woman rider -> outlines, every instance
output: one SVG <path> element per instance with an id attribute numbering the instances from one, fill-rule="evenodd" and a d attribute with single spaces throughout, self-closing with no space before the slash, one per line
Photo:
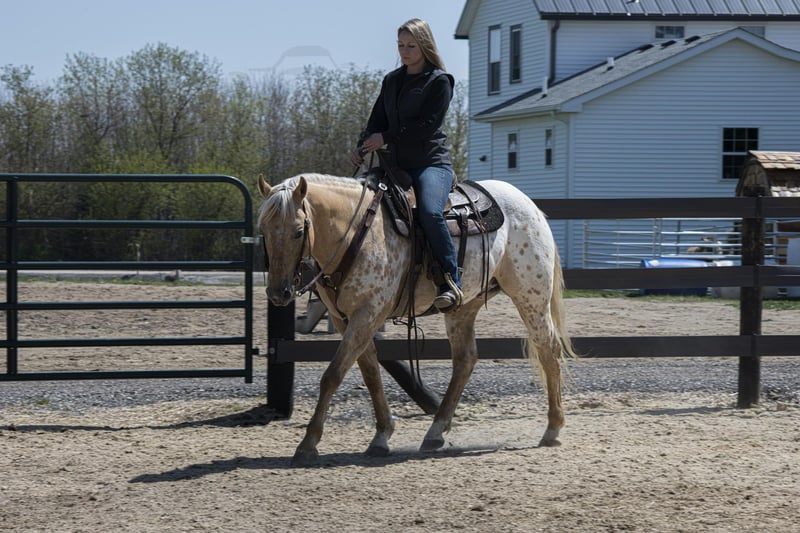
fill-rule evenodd
<path id="1" fill-rule="evenodd" d="M 443 212 L 455 180 L 443 127 L 446 113 L 452 98 L 454 78 L 446 72 L 429 25 L 421 19 L 411 19 L 398 28 L 397 44 L 402 66 L 384 76 L 380 93 L 374 105 L 364 133 L 352 156 L 353 164 L 360 165 L 363 160 L 362 153 L 374 152 L 386 144 L 394 165 L 407 172 L 411 178 L 415 193 L 419 220 L 425 236 L 431 247 L 434 260 L 440 265 L 445 281 L 438 288 L 434 306 L 443 312 L 453 310 L 461 304 L 461 279 L 455 248 L 443 217 Z"/>

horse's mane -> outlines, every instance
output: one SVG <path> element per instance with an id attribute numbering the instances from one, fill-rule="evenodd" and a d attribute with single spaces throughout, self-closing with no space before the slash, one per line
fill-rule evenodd
<path id="1" fill-rule="evenodd" d="M 292 194 L 301 176 L 308 182 L 322 184 L 335 187 L 340 186 L 350 189 L 355 187 L 360 188 L 362 183 L 352 178 L 313 173 L 303 173 L 286 179 L 273 187 L 268 197 L 264 202 L 259 210 L 258 217 L 258 224 L 260 225 L 264 218 L 272 218 L 276 216 L 288 217 L 291 213 L 293 207 Z M 306 204 L 309 209 L 311 208 Z"/>

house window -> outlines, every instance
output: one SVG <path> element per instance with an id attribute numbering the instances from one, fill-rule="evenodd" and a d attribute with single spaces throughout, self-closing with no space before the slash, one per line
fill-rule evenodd
<path id="1" fill-rule="evenodd" d="M 655 26 L 655 39 L 680 39 L 684 38 L 684 26 Z"/>
<path id="2" fill-rule="evenodd" d="M 501 39 L 500 26 L 489 28 L 489 53 L 488 76 L 488 90 L 489 94 L 495 94 L 500 92 L 501 47 Z"/>
<path id="3" fill-rule="evenodd" d="M 549 128 L 545 130 L 545 142 L 544 161 L 546 167 L 551 167 L 553 164 L 553 129 Z"/>
<path id="4" fill-rule="evenodd" d="M 507 162 L 508 169 L 517 169 L 517 152 L 518 148 L 517 139 L 517 133 L 508 133 L 508 157 Z"/>
<path id="5" fill-rule="evenodd" d="M 521 64 L 522 60 L 521 35 L 521 25 L 516 25 L 510 27 L 510 56 L 509 61 L 510 83 L 517 83 L 521 82 Z"/>
<path id="6" fill-rule="evenodd" d="M 765 26 L 740 26 L 740 28 L 762 38 L 765 38 Z"/>
<path id="7" fill-rule="evenodd" d="M 759 132 L 758 128 L 724 128 L 723 132 L 722 155 L 722 175 L 723 179 L 739 179 L 742 167 L 749 156 L 748 150 L 758 150 L 758 140 Z"/>

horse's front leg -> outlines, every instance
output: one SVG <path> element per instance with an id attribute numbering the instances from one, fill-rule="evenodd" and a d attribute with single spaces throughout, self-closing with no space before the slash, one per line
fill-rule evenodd
<path id="1" fill-rule="evenodd" d="M 447 334 L 451 347 L 453 369 L 449 385 L 431 426 L 425 436 L 420 451 L 431 451 L 441 448 L 444 444 L 443 434 L 449 431 L 456 408 L 478 358 L 474 326 L 475 318 L 483 303 L 483 299 L 476 299 L 464 305 L 455 312 L 445 315 Z"/>
<path id="2" fill-rule="evenodd" d="M 374 341 L 371 341 L 358 360 L 359 365 L 365 384 L 369 391 L 372 401 L 376 422 L 376 432 L 366 451 L 367 455 L 375 457 L 384 457 L 388 455 L 389 451 L 388 441 L 394 431 L 394 424 L 384 392 Z"/>
<path id="3" fill-rule="evenodd" d="M 302 466 L 314 464 L 318 459 L 317 445 L 321 439 L 325 421 L 332 397 L 343 380 L 346 373 L 372 342 L 372 337 L 377 329 L 377 324 L 373 327 L 368 313 L 360 312 L 351 319 L 343 333 L 343 337 L 333 358 L 321 378 L 319 397 L 315 410 L 307 427 L 305 436 L 298 446 L 292 460 L 293 465 Z M 340 321 L 336 327 L 341 331 L 343 325 Z"/>

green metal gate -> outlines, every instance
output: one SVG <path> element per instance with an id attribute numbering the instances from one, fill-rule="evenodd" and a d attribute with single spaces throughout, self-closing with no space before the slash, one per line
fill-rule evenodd
<path id="1" fill-rule="evenodd" d="M 6 186 L 6 216 L 0 222 L 5 234 L 5 256 L 0 266 L 6 273 L 6 300 L 0 304 L 6 316 L 6 337 L 0 344 L 6 351 L 6 372 L 0 375 L 0 381 L 214 377 L 242 377 L 250 384 L 253 373 L 252 356 L 258 351 L 253 346 L 253 220 L 251 195 L 246 186 L 236 178 L 219 175 L 104 175 L 82 174 L 0 174 L 0 180 Z M 130 183 L 225 183 L 237 189 L 243 200 L 243 214 L 239 220 L 82 220 L 19 219 L 19 185 L 26 182 L 53 182 L 74 183 L 85 182 Z M 19 258 L 20 231 L 31 228 L 202 229 L 241 230 L 240 252 L 228 260 L 210 261 L 24 261 Z M 23 270 L 57 270 L 61 269 L 88 271 L 111 270 L 185 270 L 242 272 L 244 276 L 244 295 L 242 299 L 226 300 L 179 301 L 19 302 L 19 273 Z M 240 335 L 218 336 L 149 338 L 115 338 L 21 339 L 19 329 L 19 313 L 42 310 L 178 309 L 187 308 L 220 309 L 242 309 L 244 316 L 244 327 Z M 111 371 L 19 372 L 18 352 L 20 348 L 55 348 L 133 346 L 174 346 L 178 345 L 238 345 L 242 347 L 243 363 L 240 368 Z"/>

